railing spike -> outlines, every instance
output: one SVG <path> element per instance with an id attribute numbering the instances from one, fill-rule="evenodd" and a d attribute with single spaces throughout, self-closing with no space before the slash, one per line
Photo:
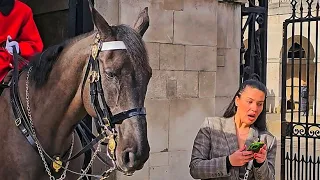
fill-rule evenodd
<path id="1" fill-rule="evenodd" d="M 297 154 L 295 152 L 293 160 L 295 161 L 299 160 L 297 158 Z"/>
<path id="2" fill-rule="evenodd" d="M 302 154 L 301 161 L 301 162 L 305 162 L 304 154 L 303 156 Z"/>
<path id="3" fill-rule="evenodd" d="M 311 156 L 309 156 L 309 161 L 307 162 L 312 163 L 313 163 L 313 160 Z"/>
<path id="4" fill-rule="evenodd" d="M 289 153 L 287 151 L 285 159 L 288 160 L 290 160 L 289 155 Z"/>

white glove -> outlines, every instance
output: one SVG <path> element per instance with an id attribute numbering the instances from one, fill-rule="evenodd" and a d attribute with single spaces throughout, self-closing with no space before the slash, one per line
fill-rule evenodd
<path id="1" fill-rule="evenodd" d="M 18 54 L 20 53 L 19 48 L 19 43 L 16 41 L 10 41 L 12 40 L 11 36 L 8 36 L 7 38 L 6 45 L 5 49 L 12 55 L 13 55 L 13 49 L 15 45 L 16 51 Z"/>

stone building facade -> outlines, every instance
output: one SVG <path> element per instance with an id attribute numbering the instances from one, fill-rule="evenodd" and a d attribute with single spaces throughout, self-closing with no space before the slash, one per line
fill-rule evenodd
<path id="1" fill-rule="evenodd" d="M 239 64 L 241 29 L 241 2 L 219 2 L 215 0 L 110 0 L 95 0 L 96 6 L 110 24 L 125 24 L 132 25 L 138 14 L 144 7 L 149 7 L 150 25 L 144 36 L 153 73 L 148 89 L 146 101 L 148 128 L 148 136 L 151 148 L 151 154 L 149 159 L 142 170 L 137 172 L 131 177 L 126 177 L 117 172 L 111 179 L 124 180 L 174 180 L 178 179 L 191 180 L 188 167 L 190 160 L 193 141 L 205 117 L 210 116 L 221 115 L 239 86 Z"/>

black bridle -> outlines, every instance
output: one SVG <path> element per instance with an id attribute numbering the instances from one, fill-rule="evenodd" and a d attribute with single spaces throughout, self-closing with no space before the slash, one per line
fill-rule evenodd
<path id="1" fill-rule="evenodd" d="M 80 122 L 77 126 L 77 128 L 86 141 L 87 145 L 72 157 L 62 161 L 66 163 L 78 157 L 90 149 L 94 151 L 94 145 L 102 141 L 100 140 L 108 139 L 108 151 L 111 155 L 112 160 L 116 161 L 115 151 L 117 144 L 116 139 L 117 133 L 115 129 L 115 124 L 121 124 L 123 120 L 136 116 L 145 116 L 146 112 L 144 107 L 135 108 L 113 115 L 106 101 L 103 90 L 101 80 L 101 74 L 99 68 L 99 61 L 97 58 L 102 49 L 102 43 L 98 33 L 95 38 L 95 42 L 92 46 L 91 53 L 87 66 L 84 78 L 82 83 L 82 87 L 81 98 L 82 96 L 85 85 L 89 76 L 90 84 L 90 91 L 91 103 L 97 116 L 95 119 L 96 128 L 99 134 L 97 136 L 93 135 L 92 131 L 85 126 L 83 122 Z M 10 96 L 12 108 L 15 118 L 15 125 L 18 127 L 29 143 L 36 151 L 38 154 L 37 148 L 35 143 L 36 141 L 40 144 L 33 133 L 29 118 L 22 103 L 19 93 L 18 84 L 19 77 L 18 62 L 19 55 L 16 53 L 16 49 L 13 47 L 14 65 L 13 76 L 10 88 Z M 103 159 L 99 154 L 98 158 L 107 165 L 107 161 Z M 48 159 L 52 161 L 56 161 L 53 158 L 46 154 Z M 60 156 L 54 156 L 57 157 L 62 160 Z M 93 139 L 90 143 L 89 139 Z"/>

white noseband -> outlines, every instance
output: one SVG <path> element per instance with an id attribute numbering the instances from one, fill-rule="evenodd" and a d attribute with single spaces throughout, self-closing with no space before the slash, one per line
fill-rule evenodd
<path id="1" fill-rule="evenodd" d="M 102 44 L 101 51 L 112 50 L 127 49 L 124 43 L 122 42 L 124 41 L 111 41 L 109 42 L 103 42 Z"/>

